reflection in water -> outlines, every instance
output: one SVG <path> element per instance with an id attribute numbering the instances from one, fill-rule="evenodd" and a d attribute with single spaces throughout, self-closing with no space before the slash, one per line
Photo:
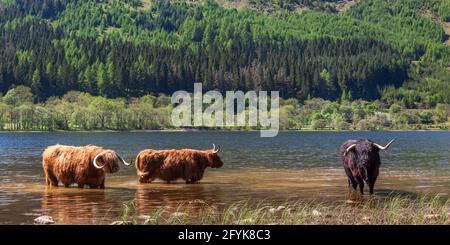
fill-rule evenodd
<path id="1" fill-rule="evenodd" d="M 137 211 L 139 215 L 148 215 L 157 209 L 161 208 L 168 212 L 174 212 L 179 204 L 189 204 L 195 208 L 197 203 L 199 208 L 203 204 L 214 205 L 216 202 L 212 200 L 210 196 L 206 195 L 204 186 L 200 184 L 193 185 L 189 190 L 183 190 L 175 185 L 182 185 L 182 183 L 178 184 L 173 184 L 176 188 L 169 188 L 160 186 L 156 187 L 151 184 L 138 184 L 135 194 L 135 202 Z"/>
<path id="2" fill-rule="evenodd" d="M 433 193 L 448 197 L 450 190 L 450 132 L 437 133 L 386 132 L 374 133 L 366 132 L 322 133 L 281 133 L 278 137 L 270 139 L 259 139 L 259 133 L 211 132 L 193 133 L 52 133 L 0 134 L 0 224 L 29 224 L 39 215 L 51 215 L 58 224 L 107 224 L 117 219 L 122 213 L 124 202 L 134 201 L 138 215 L 145 216 L 160 208 L 172 212 L 175 207 L 181 203 L 200 208 L 204 205 L 220 208 L 240 201 L 282 203 L 303 200 L 314 200 L 326 202 L 345 202 L 348 197 L 347 180 L 337 152 L 338 146 L 348 138 L 372 138 L 382 143 L 386 138 L 397 138 L 396 146 L 382 156 L 382 163 L 380 177 L 375 188 L 375 197 L 382 198 L 392 193 L 413 198 L 420 193 Z M 221 144 L 223 151 L 221 157 L 225 164 L 222 169 L 207 169 L 203 180 L 198 184 L 187 185 L 181 180 L 170 185 L 159 181 L 151 184 L 138 184 L 134 167 L 123 168 L 116 174 L 106 176 L 106 190 L 98 190 L 71 188 L 46 188 L 42 172 L 41 157 L 42 151 L 46 146 L 57 143 L 77 145 L 97 144 L 107 148 L 115 149 L 127 159 L 132 159 L 142 148 L 202 148 L 209 147 L 211 143 Z"/>
<path id="3" fill-rule="evenodd" d="M 86 192 L 77 189 L 68 191 L 61 188 L 50 188 L 46 186 L 42 196 L 42 202 L 41 204 L 42 214 L 51 216 L 60 223 L 78 223 L 77 220 L 96 222 L 97 218 L 102 216 L 103 210 L 107 204 L 104 191 L 90 191 Z"/>
<path id="4" fill-rule="evenodd" d="M 176 207 L 180 204 L 188 204 L 196 210 L 206 205 L 219 208 L 241 201 L 249 201 L 253 203 L 264 202 L 278 204 L 303 200 L 314 200 L 326 202 L 345 202 L 348 197 L 348 190 L 345 175 L 341 169 L 322 169 L 306 170 L 254 169 L 232 170 L 226 169 L 219 171 L 211 171 L 207 172 L 203 181 L 198 184 L 187 185 L 180 181 L 170 184 L 162 182 L 157 182 L 150 184 L 139 184 L 134 176 L 117 176 L 109 179 L 108 186 L 105 190 L 70 188 L 50 188 L 42 184 L 28 183 L 19 187 L 15 185 L 2 185 L 1 200 L 9 199 L 14 202 L 2 202 L 4 209 L 0 210 L 1 223 L 31 223 L 36 216 L 43 215 L 51 215 L 58 224 L 107 224 L 119 218 L 123 210 L 123 203 L 133 201 L 138 215 L 143 217 L 161 208 L 169 212 L 174 212 Z M 450 179 L 447 175 L 429 171 L 420 174 L 404 171 L 389 171 L 382 174 L 375 192 L 375 197 L 382 198 L 390 194 L 395 194 L 413 198 L 419 193 L 434 193 L 449 196 Z"/>

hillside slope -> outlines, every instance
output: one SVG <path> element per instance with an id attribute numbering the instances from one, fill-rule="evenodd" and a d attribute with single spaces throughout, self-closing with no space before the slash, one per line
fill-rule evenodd
<path id="1" fill-rule="evenodd" d="M 449 82 L 450 47 L 445 45 L 446 36 L 441 25 L 422 13 L 428 11 L 445 20 L 447 0 L 420 1 L 416 0 L 369 0 L 356 2 L 327 0 L 319 1 L 294 0 L 286 1 L 199 1 L 103 0 L 48 0 L 38 1 L 16 0 L 0 0 L 0 92 L 5 92 L 14 85 L 30 86 L 38 101 L 50 96 L 63 94 L 73 89 L 110 97 L 122 97 L 139 96 L 150 93 L 169 93 L 181 89 L 191 90 L 193 82 L 202 82 L 207 89 L 229 90 L 234 89 L 250 90 L 254 89 L 279 90 L 284 97 L 306 98 L 319 97 L 336 100 L 345 94 L 353 98 L 376 99 L 381 97 L 387 100 L 386 95 L 399 99 L 417 92 L 418 100 L 424 100 L 431 95 L 435 95 L 435 103 L 450 102 L 449 92 L 444 90 Z M 402 85 L 402 90 L 391 90 Z M 284 11 L 266 11 L 272 8 Z"/>

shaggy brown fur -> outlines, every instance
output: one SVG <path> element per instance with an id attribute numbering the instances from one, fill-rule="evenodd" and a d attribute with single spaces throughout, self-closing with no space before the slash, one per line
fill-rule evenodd
<path id="1" fill-rule="evenodd" d="M 136 158 L 136 166 L 139 182 L 144 183 L 149 183 L 153 181 L 157 178 L 164 180 L 168 183 L 179 178 L 183 179 L 188 183 L 196 183 L 202 179 L 204 172 L 207 167 L 218 168 L 222 167 L 223 163 L 220 158 L 219 155 L 212 150 L 195 150 L 191 149 L 173 150 L 154 150 L 148 149 L 140 152 Z"/>
<path id="2" fill-rule="evenodd" d="M 60 181 L 67 187 L 74 183 L 78 184 L 79 189 L 87 185 L 91 188 L 105 188 L 105 173 L 116 173 L 119 169 L 119 162 L 121 161 L 117 153 L 111 150 L 105 150 L 100 147 L 91 145 L 80 147 L 56 145 L 47 148 L 43 154 L 43 167 L 47 185 L 57 186 Z M 97 160 L 97 164 L 104 167 L 100 169 L 96 168 L 93 164 L 93 160 L 98 154 L 104 152 Z"/>

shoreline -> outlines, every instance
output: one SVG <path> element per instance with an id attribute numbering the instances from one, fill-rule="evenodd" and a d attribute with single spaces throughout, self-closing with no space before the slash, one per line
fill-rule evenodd
<path id="1" fill-rule="evenodd" d="M 0 134 L 5 133 L 122 133 L 126 132 L 131 133 L 141 133 L 164 132 L 172 133 L 177 132 L 241 132 L 259 132 L 264 129 L 160 129 L 156 130 L 55 130 L 51 131 L 45 130 L 20 130 L 16 131 L 12 130 L 0 130 Z M 450 132 L 450 129 L 393 129 L 371 130 L 343 130 L 325 129 L 321 130 L 313 129 L 288 129 L 286 130 L 279 130 L 280 133 L 287 132 L 331 132 L 329 133 L 336 132 Z"/>

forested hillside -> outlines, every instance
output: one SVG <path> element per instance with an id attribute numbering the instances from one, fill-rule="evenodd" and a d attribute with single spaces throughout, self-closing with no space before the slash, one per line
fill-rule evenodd
<path id="1" fill-rule="evenodd" d="M 23 85 L 31 88 L 35 102 L 41 102 L 52 96 L 61 96 L 73 89 L 111 98 L 124 97 L 137 97 L 152 93 L 171 93 L 179 89 L 192 90 L 194 82 L 203 82 L 205 89 L 232 90 L 279 90 L 284 98 L 295 98 L 302 101 L 316 96 L 331 100 L 348 99 L 382 100 L 388 104 L 398 103 L 407 108 L 432 108 L 439 103 L 450 103 L 450 46 L 443 44 L 448 38 L 442 26 L 450 17 L 450 0 L 361 0 L 344 11 L 338 8 L 347 1 L 319 0 L 303 0 L 275 1 L 264 0 L 232 1 L 82 0 L 0 0 L 0 92 L 4 94 L 14 86 Z"/>

